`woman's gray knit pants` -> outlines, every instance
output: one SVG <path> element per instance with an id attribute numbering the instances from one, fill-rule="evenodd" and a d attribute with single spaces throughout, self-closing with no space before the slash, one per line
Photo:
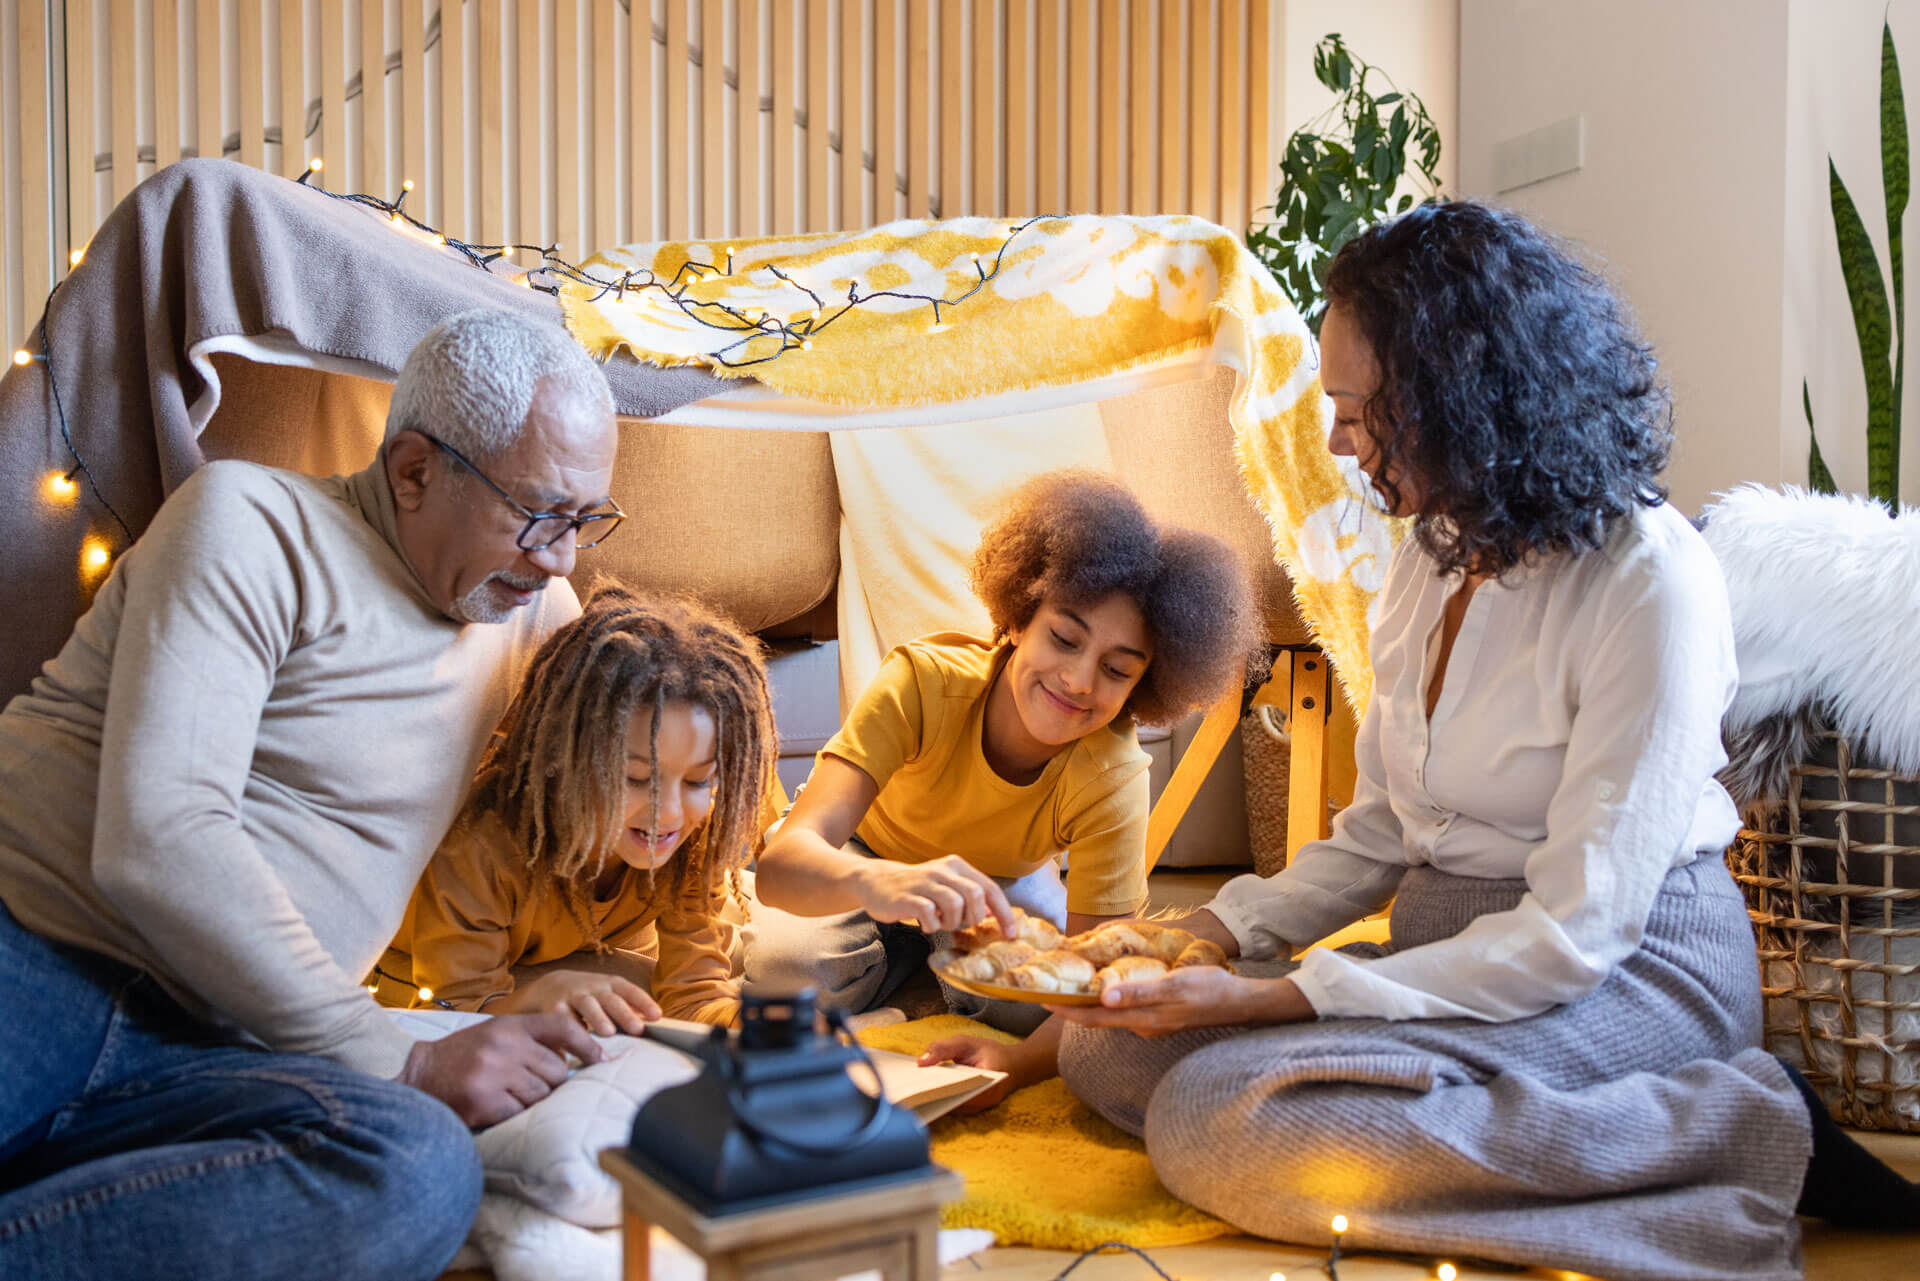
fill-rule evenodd
<path id="1" fill-rule="evenodd" d="M 1079 1097 L 1116 1124 L 1144 1138 L 1158 1175 L 1173 1193 L 1253 1234 L 1309 1244 L 1326 1243 L 1333 1214 L 1349 1216 L 1347 1245 L 1570 1268 L 1619 1281 L 1724 1281 L 1800 1277 L 1796 1206 L 1812 1145 L 1806 1108 L 1778 1063 L 1759 1046 L 1760 996 L 1752 934 L 1742 900 L 1722 861 L 1710 856 L 1668 875 L 1639 948 L 1586 998 L 1524 1020 L 1494 1025 L 1472 1020 L 1330 1020 L 1273 1027 L 1200 1029 L 1157 1039 L 1070 1024 L 1059 1051 L 1062 1076 Z M 1456 934 L 1477 916 L 1516 906 L 1526 884 L 1458 877 L 1423 867 L 1408 871 L 1392 911 L 1392 947 L 1403 949 Z M 1283 973 L 1292 966 L 1245 965 L 1242 972 Z"/>

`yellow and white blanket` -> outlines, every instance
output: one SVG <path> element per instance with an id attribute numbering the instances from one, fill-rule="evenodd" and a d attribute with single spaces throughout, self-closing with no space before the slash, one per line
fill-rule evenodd
<path id="1" fill-rule="evenodd" d="M 947 413 L 894 412 L 886 425 L 983 417 L 1099 396 L 1119 383 L 1207 360 L 1227 364 L 1241 373 L 1229 414 L 1243 477 L 1271 528 L 1274 552 L 1292 579 L 1301 612 L 1332 658 L 1358 710 L 1372 689 L 1367 653 L 1369 610 L 1400 528 L 1380 515 L 1355 467 L 1327 452 L 1329 415 L 1310 333 L 1272 277 L 1230 231 L 1194 218 L 1076 216 L 1023 222 L 981 218 L 895 222 L 872 230 L 732 242 L 666 242 L 613 249 L 583 264 L 595 277 L 639 286 L 610 291 L 572 283 L 561 290 L 569 328 L 601 360 L 623 349 L 655 365 L 700 364 L 720 376 L 754 379 L 784 399 L 826 411 L 813 427 L 856 426 L 859 412 L 945 405 Z M 750 408 L 730 421 L 757 426 Z M 848 307 L 850 290 L 868 301 Z"/>

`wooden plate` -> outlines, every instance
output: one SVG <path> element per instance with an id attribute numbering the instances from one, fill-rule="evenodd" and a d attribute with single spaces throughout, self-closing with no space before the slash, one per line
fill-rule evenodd
<path id="1" fill-rule="evenodd" d="M 1048 993 L 1021 988 L 984 983 L 956 977 L 941 969 L 934 967 L 934 972 L 944 982 L 961 991 L 988 998 L 1023 1003 L 1064 1006 L 1096 1006 L 1101 1002 L 1097 993 Z"/>

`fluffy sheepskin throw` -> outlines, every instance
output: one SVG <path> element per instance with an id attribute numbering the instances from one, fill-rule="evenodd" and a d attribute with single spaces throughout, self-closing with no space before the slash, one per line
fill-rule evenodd
<path id="1" fill-rule="evenodd" d="M 1880 503 L 1855 496 L 1813 494 L 1792 486 L 1777 490 L 1751 485 L 1734 489 L 1703 514 L 1703 534 L 1720 561 L 1730 595 L 1740 681 L 1738 693 L 1722 724 L 1731 763 L 1722 777 L 1741 808 L 1782 796 L 1790 768 L 1806 758 L 1814 735 L 1823 723 L 1847 736 L 1860 755 L 1899 773 L 1920 773 L 1920 510 L 1904 508 L 1894 516 Z"/>

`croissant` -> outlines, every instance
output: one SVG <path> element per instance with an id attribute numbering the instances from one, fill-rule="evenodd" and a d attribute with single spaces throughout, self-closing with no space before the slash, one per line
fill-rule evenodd
<path id="1" fill-rule="evenodd" d="M 1012 986 L 1035 991 L 1059 993 L 1081 993 L 1087 990 L 1095 976 L 1095 966 L 1082 956 L 1062 948 L 1039 953 L 1026 962 L 1010 970 L 1006 978 Z"/>
<path id="2" fill-rule="evenodd" d="M 1143 922 L 1113 920 L 1069 941 L 1067 947 L 1097 967 L 1103 967 L 1124 956 L 1141 956 L 1158 955 L 1158 950 Z"/>
<path id="3" fill-rule="evenodd" d="M 1029 915 L 1023 909 L 1013 908 L 1016 925 L 1015 940 L 1030 944 L 1038 950 L 1049 950 L 1060 946 L 1063 938 L 1059 929 L 1046 919 Z M 955 947 L 970 952 L 996 942 L 1009 941 L 1000 926 L 997 918 L 990 917 L 984 921 L 954 933 Z"/>
<path id="4" fill-rule="evenodd" d="M 1008 970 L 1029 960 L 1039 954 L 1040 949 L 1021 941 L 1000 941 L 950 961 L 944 966 L 949 974 L 974 982 L 999 982 Z"/>
<path id="5" fill-rule="evenodd" d="M 1166 963 L 1156 958 L 1141 956 L 1123 956 L 1100 969 L 1096 976 L 1096 990 L 1104 992 L 1108 986 L 1121 982 L 1144 981 L 1160 978 L 1169 972 Z"/>
<path id="6" fill-rule="evenodd" d="M 1172 968 L 1199 967 L 1227 967 L 1227 958 L 1225 952 L 1218 944 L 1197 937 L 1192 939 L 1171 963 Z"/>

